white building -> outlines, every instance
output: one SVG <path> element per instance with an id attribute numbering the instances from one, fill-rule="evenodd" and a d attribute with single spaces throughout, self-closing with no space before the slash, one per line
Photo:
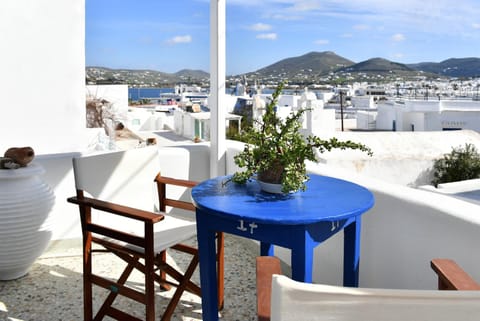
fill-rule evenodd
<path id="1" fill-rule="evenodd" d="M 359 112 L 358 114 L 361 121 L 357 122 L 357 128 L 362 129 L 373 129 L 371 128 L 366 128 L 364 120 L 366 116 L 370 117 L 370 121 L 376 121 L 376 130 L 409 131 L 436 131 L 466 129 L 480 131 L 480 101 L 470 100 L 403 100 L 401 101 L 389 101 L 377 104 L 378 111 L 376 115 L 371 112 Z"/>

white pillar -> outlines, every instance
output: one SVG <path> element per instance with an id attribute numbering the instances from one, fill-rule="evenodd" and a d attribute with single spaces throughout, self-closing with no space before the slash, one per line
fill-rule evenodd
<path id="1" fill-rule="evenodd" d="M 226 114 L 225 107 L 226 54 L 226 42 L 225 38 L 226 22 L 226 15 L 225 0 L 210 0 L 210 96 L 208 102 L 211 113 L 211 126 L 210 138 L 211 144 L 210 167 L 210 175 L 213 177 L 225 174 L 226 169 L 225 158 L 226 151 L 225 126 L 225 118 Z"/>

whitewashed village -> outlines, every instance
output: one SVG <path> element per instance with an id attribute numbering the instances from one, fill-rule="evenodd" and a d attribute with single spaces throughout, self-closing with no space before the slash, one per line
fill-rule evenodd
<path id="1" fill-rule="evenodd" d="M 0 14 L 0 29 L 20 31 L 9 38 L 10 50 L 4 53 L 2 87 L 11 92 L 4 100 L 5 116 L 0 119 L 0 151 L 13 147 L 30 146 L 36 151 L 32 169 L 40 178 L 39 189 L 48 189 L 48 200 L 37 200 L 34 196 L 41 192 L 30 187 L 17 191 L 10 184 L 15 171 L 0 171 L 0 282 L 0 320 L 37 320 L 66 319 L 79 320 L 83 319 L 82 274 L 82 231 L 77 207 L 66 200 L 77 193 L 71 158 L 154 146 L 158 148 L 161 175 L 200 182 L 213 177 L 233 174 L 238 168 L 233 159 L 244 147 L 244 143 L 231 139 L 224 140 L 214 136 L 232 129 L 241 134 L 242 120 L 248 114 L 254 119 L 261 116 L 269 99 L 268 87 L 249 81 L 239 80 L 233 92 L 226 95 L 225 87 L 209 88 L 178 85 L 172 93 L 149 98 L 146 104 L 130 104 L 128 85 L 85 85 L 84 35 L 85 25 L 84 1 L 48 0 L 41 6 L 30 5 L 27 16 L 21 2 L 10 2 Z M 480 242 L 480 179 L 432 186 L 434 162 L 458 147 L 469 143 L 480 150 L 480 78 L 473 78 L 467 81 L 428 81 L 381 83 L 361 83 L 345 86 L 297 88 L 280 96 L 276 113 L 282 117 L 297 109 L 308 109 L 303 120 L 302 132 L 325 138 L 333 137 L 363 143 L 374 151 L 371 157 L 358 151 L 335 151 L 317 154 L 317 161 L 307 163 L 308 173 L 330 176 L 350 181 L 365 187 L 373 193 L 376 205 L 362 216 L 360 287 L 369 288 L 436 291 L 438 279 L 429 266 L 433 258 L 449 258 L 456 261 L 472 278 L 480 282 L 480 255 L 474 246 Z M 255 257 L 259 255 L 259 243 L 246 238 L 227 236 L 226 253 L 232 257 L 226 267 L 225 301 L 220 320 L 256 320 Z M 339 233 L 315 248 L 313 282 L 340 286 L 342 281 L 343 234 Z M 201 320 L 201 297 L 185 295 L 171 320 Z M 275 255 L 288 267 L 290 263 L 290 250 L 276 246 Z M 161 314 L 167 294 L 156 296 L 156 310 Z M 17 199 L 26 212 L 20 215 L 13 211 L 12 199 Z M 215 122 L 216 108 L 223 108 L 226 117 Z M 129 309 L 142 315 L 144 307 L 129 303 Z M 222 96 L 223 106 L 216 106 L 210 96 Z M 118 271 L 105 256 L 104 269 Z M 55 24 L 40 17 L 53 15 Z M 21 54 L 22 62 L 14 59 Z"/>

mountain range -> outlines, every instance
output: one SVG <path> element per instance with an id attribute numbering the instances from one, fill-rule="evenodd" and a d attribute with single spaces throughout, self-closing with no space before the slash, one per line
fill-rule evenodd
<path id="1" fill-rule="evenodd" d="M 324 75 L 331 73 L 343 74 L 348 73 L 371 73 L 387 75 L 393 73 L 403 76 L 411 76 L 416 75 L 420 72 L 432 77 L 440 76 L 466 78 L 467 77 L 480 77 L 480 58 L 452 58 L 438 63 L 432 62 L 425 62 L 414 64 L 405 64 L 394 62 L 381 58 L 373 58 L 357 63 L 329 51 L 323 52 L 311 52 L 301 56 L 284 59 L 247 75 L 254 74 L 258 76 L 263 77 L 274 74 L 281 74 L 291 78 L 299 74 Z"/>
<path id="2" fill-rule="evenodd" d="M 421 70 L 446 76 L 455 77 L 480 77 L 480 58 L 452 58 L 443 61 L 439 63 L 430 62 L 426 62 L 415 64 L 409 64 L 410 67 L 416 70 Z"/>
<path id="3" fill-rule="evenodd" d="M 450 78 L 454 77 L 461 78 L 480 77 L 480 58 L 453 58 L 438 62 L 424 62 L 412 64 L 404 64 L 391 61 L 381 58 L 373 58 L 357 63 L 338 55 L 331 51 L 312 52 L 296 57 L 287 58 L 255 71 L 239 75 L 234 75 L 227 77 L 232 80 L 243 76 L 258 79 L 262 81 L 285 79 L 290 81 L 315 82 L 327 81 L 340 78 L 352 80 L 388 80 L 401 78 L 408 79 L 420 76 L 431 78 L 445 77 Z M 112 69 L 101 67 L 86 67 L 87 83 L 126 83 L 130 85 L 145 86 L 159 86 L 184 82 L 188 83 L 193 82 L 208 83 L 209 74 L 205 71 L 184 69 L 175 73 L 168 73 L 150 70 Z"/>

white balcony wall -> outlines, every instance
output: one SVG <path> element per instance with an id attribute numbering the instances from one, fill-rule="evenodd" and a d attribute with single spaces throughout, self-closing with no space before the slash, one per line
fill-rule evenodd
<path id="1" fill-rule="evenodd" d="M 37 154 L 58 153 L 81 149 L 85 144 L 83 137 L 85 130 L 85 49 L 84 45 L 85 31 L 85 0 L 23 0 L 21 1 L 2 1 L 2 10 L 0 10 L 0 40 L 2 44 L 2 57 L 0 61 L 2 97 L 2 117 L 0 117 L 0 153 L 13 146 L 31 146 Z"/>
<path id="2" fill-rule="evenodd" d="M 480 148 L 480 134 L 475 131 L 467 131 L 431 132 L 347 132 L 336 132 L 331 135 L 321 135 L 322 138 L 336 137 L 340 140 L 349 140 L 362 143 L 369 147 L 373 150 L 374 156 L 370 157 L 364 153 L 358 151 L 336 150 L 318 155 L 318 161 L 332 168 L 362 175 L 405 186 L 417 186 L 431 183 L 433 176 L 432 170 L 434 161 L 451 152 L 452 147 L 463 146 L 466 142 Z"/>
<path id="3" fill-rule="evenodd" d="M 310 164 L 308 168 L 311 172 L 343 178 L 356 182 L 370 189 L 375 194 L 375 207 L 364 215 L 362 225 L 362 238 L 360 284 L 367 287 L 406 288 L 435 288 L 436 282 L 434 274 L 429 267 L 429 260 L 435 257 L 449 257 L 455 259 L 476 279 L 480 279 L 480 254 L 475 252 L 473 246 L 480 241 L 480 221 L 478 205 L 455 199 L 447 196 L 366 177 L 358 174 L 346 168 L 334 168 L 330 165 Z M 75 193 L 71 165 L 71 158 L 75 154 L 66 154 L 37 158 L 38 162 L 47 169 L 45 179 L 54 188 L 58 202 L 52 212 L 55 218 L 53 246 L 66 238 L 80 239 L 80 230 L 77 207 L 63 200 Z M 209 145 L 206 143 L 158 148 L 161 158 L 160 170 L 162 174 L 202 181 L 209 177 Z M 341 284 L 342 276 L 341 269 L 343 253 L 343 234 L 339 233 L 316 249 L 314 281 L 332 284 Z M 233 161 L 234 155 L 243 149 L 243 143 L 231 141 L 227 141 L 226 167 L 228 173 L 232 173 L 238 169 Z M 276 255 L 289 262 L 289 251 L 281 248 L 276 248 Z"/>
<path id="4" fill-rule="evenodd" d="M 436 289 L 437 279 L 430 267 L 430 260 L 437 257 L 445 257 L 454 259 L 475 279 L 480 280 L 480 253 L 474 249 L 480 240 L 480 216 L 478 216 L 478 205 L 456 199 L 443 195 L 353 175 L 330 170 L 332 168 L 315 165 L 309 168 L 313 172 L 348 179 L 369 188 L 374 194 L 376 206 L 363 216 L 362 223 L 360 277 L 360 286 L 370 287 L 416 289 Z M 338 267 L 342 265 L 343 251 L 343 232 L 316 249 L 314 281 L 342 285 L 342 272 Z M 287 261 L 288 256 L 281 254 Z"/>

